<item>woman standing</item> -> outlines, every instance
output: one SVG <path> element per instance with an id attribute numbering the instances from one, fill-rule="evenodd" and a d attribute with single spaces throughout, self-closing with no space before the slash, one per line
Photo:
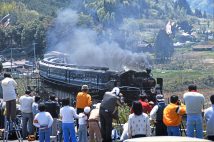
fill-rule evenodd
<path id="1" fill-rule="evenodd" d="M 141 103 L 138 101 L 134 101 L 132 104 L 132 109 L 133 113 L 129 115 L 128 124 L 128 134 L 129 138 L 145 137 L 150 135 L 151 131 L 149 118 L 147 114 L 143 113 L 143 109 Z"/>
<path id="2" fill-rule="evenodd" d="M 73 107 L 69 106 L 70 102 L 69 99 L 63 99 L 62 102 L 62 106 L 63 106 L 60 110 L 60 116 L 62 120 L 62 128 L 63 132 L 64 142 L 68 142 L 70 141 L 69 139 L 70 137 L 72 142 L 76 142 L 77 141 L 76 139 L 74 125 L 74 120 L 75 118 L 79 118 L 79 117 L 76 113 L 75 109 Z"/>

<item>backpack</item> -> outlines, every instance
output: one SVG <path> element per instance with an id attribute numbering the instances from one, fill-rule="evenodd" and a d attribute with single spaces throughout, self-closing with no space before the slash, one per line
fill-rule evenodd
<path id="1" fill-rule="evenodd" d="M 163 121 L 163 111 L 166 106 L 165 102 L 158 102 L 157 106 L 158 104 L 158 110 L 156 114 L 156 121 Z"/>

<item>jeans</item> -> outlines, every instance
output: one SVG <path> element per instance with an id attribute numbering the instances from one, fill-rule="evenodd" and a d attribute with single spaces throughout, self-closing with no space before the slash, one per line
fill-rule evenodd
<path id="1" fill-rule="evenodd" d="M 79 142 L 88 142 L 87 131 L 87 124 L 82 124 L 84 125 L 79 125 L 79 130 L 78 135 L 79 133 L 78 137 L 79 135 Z"/>
<path id="2" fill-rule="evenodd" d="M 70 139 L 69 141 L 70 137 L 72 142 L 77 142 L 75 134 L 74 123 L 62 123 L 62 128 L 63 132 L 64 142 L 70 142 Z"/>
<path id="3" fill-rule="evenodd" d="M 196 130 L 196 138 L 203 138 L 203 124 L 202 115 L 200 114 L 187 114 L 187 125 L 186 123 L 187 127 L 186 125 L 187 129 L 187 136 L 190 137 L 194 137 L 194 130 Z"/>
<path id="4" fill-rule="evenodd" d="M 180 133 L 179 126 L 167 126 L 167 130 L 168 136 L 180 136 L 181 134 Z"/>
<path id="5" fill-rule="evenodd" d="M 48 129 L 39 129 L 39 142 L 50 142 L 50 135 L 51 131 L 49 127 Z"/>
<path id="6" fill-rule="evenodd" d="M 31 134 L 32 136 L 33 132 L 33 114 L 31 113 L 22 113 L 22 132 L 23 138 L 26 138 L 28 134 L 27 129 L 28 127 L 29 129 L 29 134 Z"/>

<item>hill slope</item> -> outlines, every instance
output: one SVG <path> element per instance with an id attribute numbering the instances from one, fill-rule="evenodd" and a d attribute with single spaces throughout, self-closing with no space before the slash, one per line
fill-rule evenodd
<path id="1" fill-rule="evenodd" d="M 205 11 L 211 15 L 214 16 L 214 0 L 187 0 L 189 3 L 192 9 L 196 9 L 196 8 L 201 10 L 202 12 Z"/>

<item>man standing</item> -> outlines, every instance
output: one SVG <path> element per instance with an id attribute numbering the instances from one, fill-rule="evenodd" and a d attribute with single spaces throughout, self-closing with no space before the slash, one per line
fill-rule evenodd
<path id="1" fill-rule="evenodd" d="M 186 110 L 185 105 L 181 104 L 181 102 L 179 100 L 178 96 L 174 95 L 173 94 L 170 98 L 170 102 L 171 102 L 169 105 L 168 104 L 164 110 L 163 115 L 163 121 L 164 123 L 167 127 L 168 136 L 178 136 L 182 135 L 180 133 L 180 126 L 182 119 L 182 114 L 183 116 L 186 112 Z"/>
<path id="2" fill-rule="evenodd" d="M 205 112 L 205 118 L 207 126 L 206 125 L 207 129 L 206 127 L 207 137 L 208 139 L 214 141 L 214 96 L 213 94 L 210 98 L 210 100 L 212 104 L 212 106 L 206 109 Z"/>
<path id="3" fill-rule="evenodd" d="M 7 102 L 6 103 L 6 117 L 9 122 L 11 118 L 12 121 L 14 121 L 16 117 L 16 96 L 17 98 L 15 87 L 16 89 L 17 84 L 15 80 L 13 79 L 9 73 L 4 73 L 4 78 L 1 83 L 3 92 L 3 101 Z"/>
<path id="4" fill-rule="evenodd" d="M 20 107 L 22 115 L 22 135 L 24 139 L 26 138 L 28 134 L 27 129 L 28 127 L 29 129 L 29 134 L 33 135 L 33 119 L 32 106 L 34 99 L 33 101 L 33 97 L 30 96 L 31 92 L 30 90 L 26 90 L 25 93 L 25 95 L 21 96 L 19 100 L 20 104 Z"/>
<path id="5" fill-rule="evenodd" d="M 88 86 L 87 85 L 83 85 L 81 89 L 82 91 L 77 94 L 76 98 L 76 102 L 77 114 L 82 113 L 80 112 L 84 112 L 84 108 L 88 106 L 89 107 L 91 106 L 92 102 L 90 94 L 88 94 L 89 90 Z M 77 128 L 78 126 L 78 120 L 77 122 Z"/>
<path id="6" fill-rule="evenodd" d="M 104 95 L 102 102 L 101 102 L 99 114 L 100 114 L 101 129 L 101 133 L 103 140 L 103 142 L 111 142 L 112 140 L 111 136 L 112 128 L 112 124 L 113 118 L 116 119 L 118 119 L 118 106 L 122 105 L 123 102 L 122 95 L 120 92 L 120 89 L 117 87 L 116 87 L 110 92 L 106 92 Z"/>
<path id="7" fill-rule="evenodd" d="M 150 113 L 150 116 L 153 121 L 154 119 L 155 127 L 156 127 L 155 132 L 156 136 L 165 136 L 169 135 L 167 133 L 167 128 L 165 124 L 163 122 L 163 111 L 166 106 L 165 101 L 164 103 L 164 98 L 162 94 L 158 94 L 156 97 L 157 103 L 153 108 Z"/>
<path id="8" fill-rule="evenodd" d="M 186 92 L 183 96 L 184 102 L 186 106 L 187 120 L 187 136 L 192 137 L 194 137 L 194 130 L 196 130 L 196 137 L 199 138 L 203 138 L 203 127 L 202 112 L 205 100 L 204 96 L 201 94 L 197 92 L 197 86 L 195 85 L 189 85 L 188 88 L 189 92 Z"/>

